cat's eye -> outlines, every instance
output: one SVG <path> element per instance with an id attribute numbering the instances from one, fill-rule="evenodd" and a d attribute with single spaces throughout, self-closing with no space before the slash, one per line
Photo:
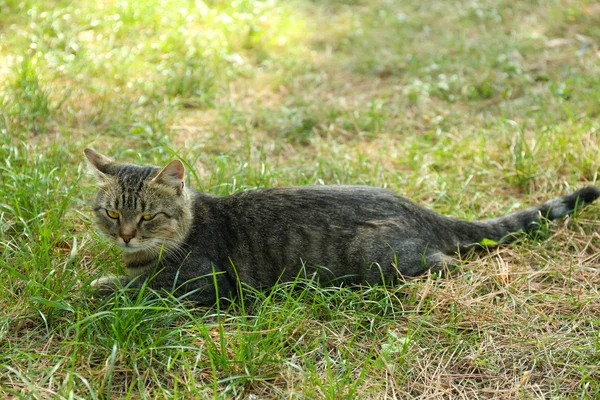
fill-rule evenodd
<path id="1" fill-rule="evenodd" d="M 111 210 L 106 210 L 107 215 L 111 218 L 114 219 L 118 219 L 119 217 L 119 213 L 117 211 Z"/>
<path id="2" fill-rule="evenodd" d="M 149 221 L 153 219 L 156 215 L 157 214 L 143 214 L 142 216 L 142 220 L 145 221 Z"/>

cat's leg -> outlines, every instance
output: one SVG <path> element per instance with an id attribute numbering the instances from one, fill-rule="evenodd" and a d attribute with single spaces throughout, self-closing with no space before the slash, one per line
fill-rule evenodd
<path id="1" fill-rule="evenodd" d="M 91 282 L 90 287 L 92 287 L 99 295 L 104 296 L 110 295 L 120 288 L 122 288 L 128 284 L 131 278 L 127 276 L 123 276 L 107 275 L 108 276 L 103 276 Z"/>
<path id="2" fill-rule="evenodd" d="M 438 273 L 443 271 L 448 267 L 450 267 L 455 264 L 453 258 L 442 252 L 436 249 L 427 249 L 419 253 L 399 254 L 395 255 L 396 262 L 394 266 L 402 276 L 411 277 L 420 276 L 427 272 Z"/>
<path id="3" fill-rule="evenodd" d="M 103 276 L 92 282 L 91 286 L 101 295 L 109 295 L 119 289 L 125 287 L 140 289 L 148 277 L 148 287 L 157 292 L 167 292 L 178 298 L 192 301 L 200 305 L 213 305 L 218 301 L 225 299 L 231 300 L 235 293 L 236 284 L 231 282 L 225 271 L 221 271 L 208 260 L 200 258 L 189 258 L 180 264 L 167 266 L 153 274 L 149 275 L 145 273 L 132 278 L 128 276 Z"/>
<path id="4" fill-rule="evenodd" d="M 416 276 L 421 275 L 427 272 L 435 273 L 439 274 L 445 271 L 451 270 L 458 266 L 456 259 L 448 255 L 441 252 L 436 252 L 426 256 L 425 261 L 425 269 L 419 273 L 409 276 Z"/>
<path id="5" fill-rule="evenodd" d="M 452 264 L 452 258 L 447 255 L 438 249 L 434 248 L 424 241 L 406 240 L 395 243 L 387 243 L 384 245 L 379 245 L 376 253 L 375 262 L 371 261 L 367 269 L 365 276 L 365 280 L 370 283 L 378 283 L 384 280 L 395 280 L 402 277 L 413 277 L 421 275 L 428 271 L 437 272 L 441 272 L 448 266 Z"/>
<path id="6" fill-rule="evenodd" d="M 150 279 L 149 286 L 152 290 L 167 292 L 172 294 L 178 298 L 192 301 L 199 305 L 204 305 L 208 306 L 213 305 L 218 301 L 225 299 L 231 300 L 235 293 L 235 283 L 231 282 L 229 277 L 226 272 L 221 270 L 208 260 L 201 257 L 196 258 L 190 257 L 181 264 L 177 266 L 169 266 L 160 271 Z"/>

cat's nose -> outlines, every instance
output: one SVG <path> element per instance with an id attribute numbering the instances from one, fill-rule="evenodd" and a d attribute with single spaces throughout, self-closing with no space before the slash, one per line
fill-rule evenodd
<path id="1" fill-rule="evenodd" d="M 134 232 L 130 234 L 120 234 L 120 236 L 127 245 L 129 243 L 131 239 L 135 237 L 135 232 Z"/>

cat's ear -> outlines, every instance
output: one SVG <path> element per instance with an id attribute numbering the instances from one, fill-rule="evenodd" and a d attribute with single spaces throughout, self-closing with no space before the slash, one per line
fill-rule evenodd
<path id="1" fill-rule="evenodd" d="M 111 167 L 115 165 L 115 162 L 111 159 L 89 148 L 85 148 L 84 152 L 90 164 L 95 170 L 94 172 L 101 178 L 105 178 L 106 175 L 112 175 L 112 169 Z"/>
<path id="2" fill-rule="evenodd" d="M 184 185 L 184 178 L 185 168 L 183 164 L 180 160 L 172 160 L 167 166 L 162 169 L 156 177 L 151 180 L 157 183 L 162 184 L 176 188 L 178 192 L 183 189 Z"/>

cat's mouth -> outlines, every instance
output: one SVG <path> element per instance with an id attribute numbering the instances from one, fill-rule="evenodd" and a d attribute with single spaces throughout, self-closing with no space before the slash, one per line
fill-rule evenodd
<path id="1" fill-rule="evenodd" d="M 171 251 L 173 246 L 169 246 L 167 240 L 155 239 L 146 239 L 134 238 L 127 243 L 120 239 L 113 236 L 111 241 L 125 254 L 143 253 L 157 255 L 164 251 Z"/>
<path id="2" fill-rule="evenodd" d="M 123 243 L 118 243 L 118 247 L 124 252 L 129 253 L 134 253 L 143 250 L 140 246 L 131 244 Z"/>
<path id="3" fill-rule="evenodd" d="M 128 243 L 122 241 L 118 241 L 116 244 L 117 246 L 122 252 L 130 254 L 143 252 L 144 253 L 154 253 L 152 254 L 158 253 L 156 246 L 150 241 L 139 242 L 137 241 L 132 241 Z"/>
<path id="4" fill-rule="evenodd" d="M 116 242 L 116 244 L 123 252 L 128 253 L 136 253 L 142 251 L 147 251 L 149 250 L 148 246 L 144 246 L 144 245 L 136 242 L 130 241 L 132 242 L 126 243 L 120 240 Z"/>

